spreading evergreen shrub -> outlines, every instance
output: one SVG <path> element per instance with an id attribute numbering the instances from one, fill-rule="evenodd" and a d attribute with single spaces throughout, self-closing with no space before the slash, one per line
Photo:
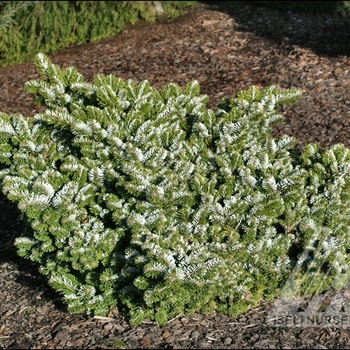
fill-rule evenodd
<path id="1" fill-rule="evenodd" d="M 207 96 L 200 94 L 200 86 L 195 80 L 182 88 L 171 82 L 159 91 L 145 81 L 136 84 L 130 80 L 124 81 L 112 75 L 97 75 L 92 83 L 87 83 L 74 67 L 63 71 L 42 54 L 37 54 L 35 63 L 43 79 L 27 81 L 25 88 L 45 110 L 31 118 L 0 113 L 0 177 L 2 192 L 19 207 L 27 224 L 25 230 L 15 242 L 19 255 L 37 263 L 51 286 L 61 292 L 70 312 L 105 315 L 116 306 L 134 325 L 148 319 L 164 324 L 168 319 L 184 314 L 219 312 L 231 315 L 236 315 L 277 295 L 293 269 L 301 266 L 293 281 L 301 294 L 324 291 L 336 278 L 339 287 L 344 285 L 349 272 L 350 164 L 350 150 L 339 144 L 324 150 L 315 144 L 308 145 L 300 152 L 291 136 L 272 138 L 271 127 L 283 119 L 278 112 L 279 107 L 296 101 L 301 93 L 297 91 L 280 91 L 272 86 L 259 90 L 255 85 L 231 99 L 223 99 L 215 111 L 207 108 Z"/>

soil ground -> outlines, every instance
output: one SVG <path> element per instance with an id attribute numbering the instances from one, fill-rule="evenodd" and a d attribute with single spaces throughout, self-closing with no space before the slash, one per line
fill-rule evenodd
<path id="1" fill-rule="evenodd" d="M 98 73 L 113 74 L 124 79 L 149 80 L 152 85 L 160 88 L 171 81 L 182 86 L 194 79 L 199 81 L 202 91 L 210 97 L 209 107 L 214 108 L 221 97 L 232 97 L 239 91 L 253 85 L 263 86 L 275 85 L 282 89 L 300 89 L 303 93 L 302 98 L 294 105 L 282 110 L 286 120 L 274 129 L 274 136 L 285 134 L 296 137 L 298 148 L 310 142 L 318 142 L 323 148 L 339 142 L 350 148 L 350 21 L 348 17 L 326 14 L 305 14 L 285 13 L 258 6 L 257 2 L 247 1 L 204 2 L 175 21 L 150 24 L 141 22 L 134 26 L 128 26 L 120 35 L 85 45 L 69 47 L 48 57 L 62 68 L 75 66 L 88 82 Z M 123 316 L 115 313 L 106 318 L 92 318 L 85 315 L 71 315 L 67 313 L 59 295 L 48 287 L 44 278 L 38 273 L 36 265 L 17 256 L 13 241 L 23 229 L 17 208 L 1 195 L 0 200 L 1 253 L 0 267 L 0 347 L 28 349 L 71 348 L 109 349 L 116 348 L 216 348 L 319 348 L 350 348 L 350 322 L 325 327 L 293 325 L 288 327 L 272 327 L 265 322 L 273 304 L 265 303 L 236 318 L 215 314 L 209 315 L 179 316 L 162 327 L 150 322 L 132 328 Z M 25 81 L 39 78 L 32 61 L 0 69 L 0 111 L 11 114 L 19 113 L 31 117 L 41 110 L 23 89 Z"/>

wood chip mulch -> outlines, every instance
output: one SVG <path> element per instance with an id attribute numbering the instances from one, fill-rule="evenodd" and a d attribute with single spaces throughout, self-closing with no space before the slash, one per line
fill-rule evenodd
<path id="1" fill-rule="evenodd" d="M 63 68 L 75 66 L 89 82 L 97 73 L 112 74 L 124 79 L 132 79 L 137 82 L 146 79 L 153 85 L 160 88 L 171 81 L 182 86 L 194 79 L 200 81 L 202 92 L 210 97 L 209 107 L 214 108 L 220 98 L 233 96 L 239 91 L 253 85 L 265 86 L 274 85 L 282 89 L 296 88 L 303 92 L 302 98 L 294 105 L 283 110 L 285 121 L 274 130 L 275 136 L 286 134 L 297 137 L 298 147 L 310 142 L 319 142 L 323 148 L 339 142 L 350 148 L 350 17 L 327 14 L 307 14 L 283 13 L 259 6 L 254 1 L 206 1 L 173 22 L 164 21 L 154 24 L 138 23 L 117 36 L 85 45 L 65 49 L 50 56 L 51 61 Z M 39 274 L 36 265 L 17 256 L 12 240 L 21 233 L 22 226 L 18 209 L 4 197 L 0 195 L 0 348 L 33 349 L 70 348 L 83 349 L 150 348 L 179 349 L 294 348 L 324 349 L 331 348 L 350 348 L 350 322 L 336 326 L 312 327 L 296 325 L 285 327 L 272 327 L 265 322 L 274 304 L 266 303 L 236 318 L 216 314 L 208 315 L 180 316 L 161 327 L 151 321 L 132 328 L 125 318 L 116 311 L 105 318 L 95 318 L 67 313 L 59 295 L 48 287 L 44 277 Z M 0 69 L 0 111 L 11 114 L 19 113 L 31 117 L 40 110 L 22 88 L 27 80 L 40 78 L 33 64 L 29 62 Z"/>

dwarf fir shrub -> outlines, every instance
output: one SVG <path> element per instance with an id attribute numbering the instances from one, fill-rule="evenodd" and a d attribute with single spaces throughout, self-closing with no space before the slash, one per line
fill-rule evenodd
<path id="1" fill-rule="evenodd" d="M 32 118 L 0 113 L 0 178 L 3 193 L 18 205 L 28 226 L 15 242 L 19 255 L 36 262 L 52 287 L 61 292 L 70 312 L 105 315 L 115 307 L 129 316 L 133 325 L 148 319 L 164 324 L 167 320 L 182 314 L 219 312 L 231 315 L 237 315 L 262 301 L 276 296 L 295 266 L 301 266 L 294 279 L 300 293 L 312 293 L 327 288 L 335 278 L 342 287 L 349 271 L 349 228 L 350 208 L 349 187 L 350 152 L 339 144 L 322 151 L 316 144 L 307 145 L 303 151 L 297 150 L 293 137 L 285 136 L 276 139 L 271 136 L 271 127 L 283 118 L 277 112 L 279 107 L 293 102 L 301 95 L 298 91 L 280 91 L 273 86 L 260 90 L 254 86 L 232 98 L 222 100 L 215 111 L 206 108 L 207 96 L 200 94 L 199 84 L 194 80 L 183 88 L 170 83 L 160 90 L 154 89 L 147 80 L 136 84 L 130 80 L 124 81 L 114 76 L 97 75 L 92 83 L 87 83 L 74 67 L 63 71 L 39 53 L 34 62 L 44 79 L 28 81 L 24 87 L 46 110 Z M 309 287 L 315 279 L 321 282 Z"/>

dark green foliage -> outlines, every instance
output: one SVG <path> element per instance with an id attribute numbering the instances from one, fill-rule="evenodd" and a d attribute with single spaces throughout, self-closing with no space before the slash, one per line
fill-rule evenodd
<path id="1" fill-rule="evenodd" d="M 51 53 L 74 44 L 77 45 L 91 42 L 115 35 L 121 32 L 127 23 L 134 23 L 140 19 L 152 22 L 164 17 L 171 19 L 182 14 L 187 7 L 196 5 L 194 1 L 169 1 L 163 2 L 157 1 L 153 2 L 147 1 L 26 1 L 20 2 L 10 1 L 0 2 L 0 34 L 2 39 L 0 43 L 0 67 L 33 59 L 37 52 Z"/>
<path id="2" fill-rule="evenodd" d="M 319 292 L 335 283 L 340 288 L 346 281 L 349 269 L 350 230 L 349 226 L 350 152 L 343 145 L 335 145 L 324 151 L 312 143 L 299 152 L 295 147 L 293 138 L 286 136 L 276 139 L 271 136 L 271 127 L 283 119 L 277 112 L 279 107 L 296 101 L 301 94 L 297 91 L 280 91 L 273 86 L 260 90 L 254 86 L 232 98 L 222 100 L 215 111 L 206 108 L 207 96 L 201 95 L 198 83 L 194 80 L 182 88 L 170 83 L 158 91 L 146 81 L 136 84 L 130 80 L 124 81 L 114 76 L 97 75 L 91 85 L 73 68 L 61 70 L 40 53 L 34 61 L 44 80 L 26 82 L 25 88 L 47 109 L 33 118 L 0 114 L 0 177 L 2 192 L 17 204 L 29 226 L 15 242 L 19 255 L 39 263 L 41 273 L 47 275 L 49 284 L 61 293 L 70 311 L 104 315 L 116 306 L 136 324 L 146 319 L 155 320 L 160 324 L 181 314 L 220 312 L 235 315 L 277 296 L 292 272 L 299 267 L 293 277 L 295 294 Z"/>
<path id="3" fill-rule="evenodd" d="M 0 26 L 3 27 L 7 27 L 9 24 L 11 20 L 17 12 L 22 11 L 25 9 L 32 8 L 34 4 L 38 3 L 38 1 L 0 1 Z"/>

